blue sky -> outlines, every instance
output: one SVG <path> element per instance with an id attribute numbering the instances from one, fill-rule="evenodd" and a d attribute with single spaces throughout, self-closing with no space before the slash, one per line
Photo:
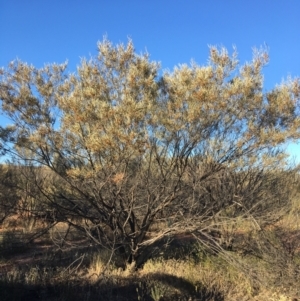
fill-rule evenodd
<path id="1" fill-rule="evenodd" d="M 126 43 L 128 37 L 132 38 L 137 52 L 148 51 L 152 60 L 160 61 L 163 69 L 170 69 L 181 63 L 188 63 L 193 59 L 200 65 L 207 63 L 208 53 L 208 45 L 226 46 L 231 51 L 234 44 L 237 48 L 241 63 L 252 59 L 252 48 L 264 45 L 268 45 L 271 61 L 264 71 L 265 79 L 265 88 L 269 89 L 280 82 L 289 75 L 293 76 L 300 76 L 300 0 L 294 0 L 197 0 L 148 0 L 69 0 L 0 0 L 0 66 L 6 66 L 12 60 L 17 58 L 39 67 L 47 63 L 69 61 L 69 70 L 74 71 L 81 58 L 96 54 L 96 44 L 105 35 L 114 43 Z M 300 144 L 287 148 L 293 155 L 297 155 L 300 163 Z"/>

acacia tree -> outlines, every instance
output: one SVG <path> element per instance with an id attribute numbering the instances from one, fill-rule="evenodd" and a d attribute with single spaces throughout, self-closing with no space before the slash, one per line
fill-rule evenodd
<path id="1" fill-rule="evenodd" d="M 10 154 L 36 166 L 43 166 L 51 171 L 51 182 L 47 177 L 47 183 L 36 181 L 41 199 L 56 210 L 56 219 L 66 222 L 80 230 L 97 244 L 117 250 L 124 254 L 125 261 L 137 267 L 142 264 L 157 241 L 174 233 L 202 231 L 220 222 L 225 215 L 232 220 L 238 216 L 258 220 L 287 202 L 289 197 L 282 178 L 275 172 L 284 161 L 284 156 L 279 147 L 286 141 L 300 138 L 299 102 L 300 88 L 299 79 L 291 79 L 268 92 L 263 91 L 262 69 L 268 62 L 268 54 L 264 51 L 255 51 L 252 62 L 239 66 L 236 51 L 231 57 L 225 49 L 210 48 L 209 63 L 204 67 L 194 63 L 177 67 L 171 72 L 166 72 L 159 76 L 159 64 L 150 61 L 147 54 L 137 55 L 130 40 L 127 45 L 113 46 L 108 40 L 98 43 L 98 57 L 82 61 L 75 74 L 65 74 L 66 64 L 52 64 L 39 69 L 19 61 L 12 62 L 7 69 L 1 69 L 0 94 L 3 111 L 14 123 L 4 131 L 2 147 Z"/>

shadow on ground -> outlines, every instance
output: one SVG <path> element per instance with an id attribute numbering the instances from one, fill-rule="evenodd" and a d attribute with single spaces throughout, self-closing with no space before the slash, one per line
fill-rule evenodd
<path id="1" fill-rule="evenodd" d="M 224 301 L 223 296 L 217 291 L 209 291 L 200 285 L 196 287 L 189 282 L 181 278 L 166 274 L 161 273 L 148 275 L 144 278 L 130 278 L 122 279 L 123 283 L 114 283 L 113 279 L 110 283 L 93 285 L 79 281 L 70 281 L 63 283 L 52 285 L 24 285 L 21 283 L 16 283 L 0 280 L 0 291 L 1 301 L 33 301 L 37 300 L 48 301 L 73 301 L 77 300 L 98 301 L 108 301 L 112 300 L 121 301 L 159 301 L 182 301 L 199 300 Z"/>

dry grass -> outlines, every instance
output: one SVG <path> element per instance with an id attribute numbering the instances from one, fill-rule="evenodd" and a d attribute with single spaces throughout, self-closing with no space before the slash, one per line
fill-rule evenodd
<path id="1" fill-rule="evenodd" d="M 231 266 L 223 259 L 218 256 L 197 254 L 198 258 L 193 257 L 182 259 L 167 259 L 159 258 L 148 260 L 142 268 L 133 274 L 129 274 L 128 270 L 123 270 L 117 267 L 112 259 L 109 251 L 104 250 L 89 255 L 86 261 L 82 261 L 82 265 L 77 265 L 79 259 L 76 263 L 73 256 L 73 262 L 60 267 L 45 264 L 52 261 L 49 254 L 32 266 L 26 265 L 22 267 L 14 267 L 1 276 L 0 282 L 7 285 L 20 285 L 34 287 L 55 287 L 65 282 L 70 283 L 63 289 L 68 291 L 77 281 L 84 283 L 89 287 L 99 287 L 100 291 L 110 289 L 112 293 L 116 288 L 128 287 L 132 285 L 136 288 L 130 300 L 144 300 L 149 296 L 154 300 L 160 300 L 159 295 L 174 296 L 184 296 L 188 295 L 196 297 L 206 296 L 208 300 L 221 300 L 226 301 L 243 300 L 288 301 L 293 294 L 292 290 L 264 285 L 258 287 L 254 285 L 252 277 Z M 252 273 L 256 273 L 262 276 L 271 272 L 267 265 L 263 265 L 257 260 L 249 258 L 243 258 L 244 262 L 252 265 Z M 112 296 L 110 300 L 122 300 Z M 40 300 L 49 300 L 45 298 Z"/>
<path id="2" fill-rule="evenodd" d="M 222 230 L 237 238 L 233 250 L 227 252 L 231 259 L 231 264 L 221 256 L 209 253 L 197 244 L 186 241 L 185 249 L 172 249 L 160 257 L 150 259 L 135 273 L 119 268 L 118 259 L 110 250 L 83 249 L 82 242 L 74 229 L 69 230 L 66 224 L 59 223 L 33 245 L 23 245 L 18 249 L 15 245 L 23 242 L 23 238 L 37 231 L 42 225 L 31 220 L 21 220 L 14 216 L 9 219 L 0 231 L 0 288 L 8 291 L 0 301 L 11 300 L 20 301 L 26 298 L 32 300 L 132 300 L 162 300 L 160 296 L 165 296 L 165 300 L 187 300 L 192 299 L 223 301 L 284 301 L 299 300 L 300 294 L 299 284 L 300 278 L 300 198 L 294 200 L 293 209 L 283 219 L 263 233 L 254 231 L 250 221 L 228 226 Z M 26 297 L 30 290 L 38 291 L 37 297 Z M 50 241 L 55 244 L 53 248 L 41 249 Z M 8 253 L 4 252 L 6 248 L 10 249 Z M 244 248 L 249 252 L 240 252 Z M 18 293 L 13 293 L 18 286 Z M 68 232 L 68 240 L 64 238 Z"/>
<path id="3" fill-rule="evenodd" d="M 146 263 L 140 273 L 143 276 L 147 276 L 154 274 L 162 273 L 173 276 L 179 279 L 183 279 L 193 285 L 196 291 L 205 287 L 207 291 L 222 293 L 223 296 L 228 296 L 232 297 L 233 295 L 246 296 L 250 296 L 252 293 L 251 283 L 244 274 L 227 265 L 221 258 L 214 258 L 207 258 L 205 262 L 200 262 L 196 263 L 192 260 L 163 260 L 155 261 L 151 260 Z"/>

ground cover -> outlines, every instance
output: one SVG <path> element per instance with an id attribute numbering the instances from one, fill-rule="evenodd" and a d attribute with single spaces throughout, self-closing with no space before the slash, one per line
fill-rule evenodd
<path id="1" fill-rule="evenodd" d="M 300 292 L 297 284 L 300 279 L 300 227 L 296 224 L 298 211 L 295 209 L 291 214 L 262 233 L 249 230 L 249 225 L 224 234 L 222 236 L 232 236 L 232 244 L 224 254 L 217 254 L 201 245 L 196 237 L 190 234 L 182 234 L 170 238 L 155 256 L 146 262 L 143 267 L 132 273 L 122 267 L 120 258 L 109 250 L 94 248 L 90 242 L 74 232 L 70 240 L 64 240 L 63 246 L 57 237 L 63 237 L 68 228 L 61 223 L 29 244 L 27 239 L 43 226 L 38 221 L 30 231 L 21 231 L 25 221 L 15 216 L 10 217 L 0 228 L 0 282 L 1 300 L 127 300 L 213 300 L 217 301 L 236 300 L 262 300 L 279 301 L 298 300 Z"/>

